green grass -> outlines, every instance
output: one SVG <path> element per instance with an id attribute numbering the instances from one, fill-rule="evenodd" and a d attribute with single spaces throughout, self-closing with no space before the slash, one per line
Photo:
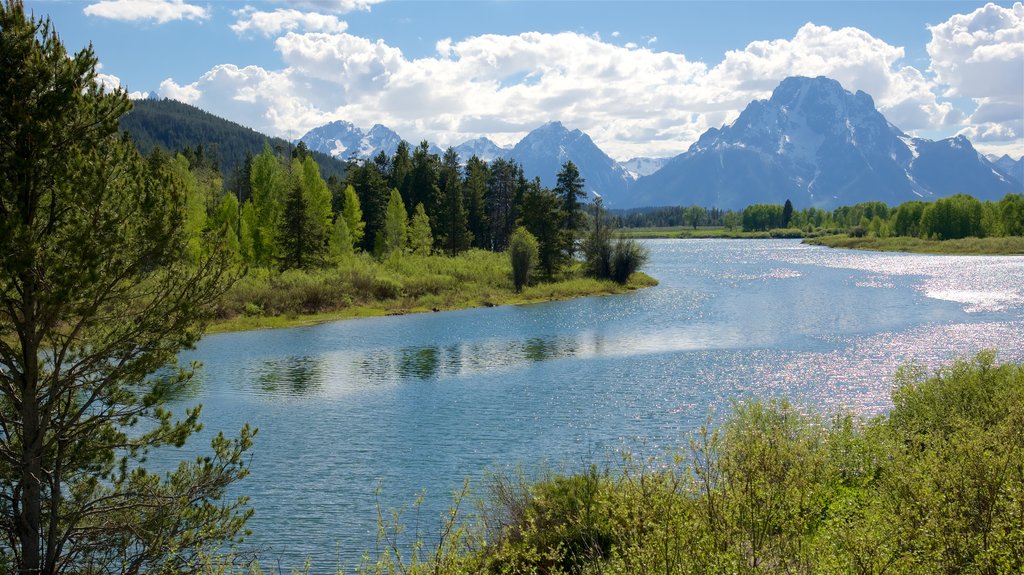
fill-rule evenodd
<path id="1" fill-rule="evenodd" d="M 839 248 L 878 251 L 903 252 L 930 254 L 969 255 L 1024 255 L 1024 237 L 1017 236 L 984 238 L 969 238 L 950 240 L 927 240 L 910 237 L 891 237 L 887 238 L 869 237 L 851 237 L 846 234 L 804 239 L 804 243 Z"/>
<path id="2" fill-rule="evenodd" d="M 520 293 L 514 291 L 511 276 L 511 267 L 507 255 L 474 249 L 457 257 L 402 255 L 379 261 L 364 255 L 352 256 L 334 267 L 320 270 L 291 270 L 281 273 L 254 268 L 225 295 L 219 309 L 217 320 L 210 328 L 209 332 L 217 332 L 302 326 L 334 320 L 516 304 L 523 304 L 598 295 L 619 294 L 658 283 L 643 273 L 634 274 L 625 285 L 583 277 L 578 270 L 551 281 L 535 281 Z"/>

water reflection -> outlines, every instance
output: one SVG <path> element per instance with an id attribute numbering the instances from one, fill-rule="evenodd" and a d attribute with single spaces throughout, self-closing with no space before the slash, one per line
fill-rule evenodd
<path id="1" fill-rule="evenodd" d="M 268 394 L 302 396 L 318 390 L 323 386 L 324 379 L 321 358 L 308 356 L 291 356 L 262 362 L 255 368 L 252 380 L 259 389 Z"/>

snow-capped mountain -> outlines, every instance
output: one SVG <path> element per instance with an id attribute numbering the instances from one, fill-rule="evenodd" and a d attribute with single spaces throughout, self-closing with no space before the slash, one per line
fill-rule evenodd
<path id="1" fill-rule="evenodd" d="M 624 169 L 634 180 L 644 176 L 648 176 L 656 172 L 669 162 L 673 158 L 659 158 L 637 157 L 617 164 Z"/>
<path id="2" fill-rule="evenodd" d="M 570 131 L 559 122 L 550 122 L 530 132 L 511 151 L 510 158 L 521 164 L 527 178 L 539 177 L 544 186 L 555 187 L 557 175 L 566 161 L 572 160 L 585 180 L 585 189 L 589 192 L 596 192 L 604 198 L 606 206 L 619 206 L 633 180 L 627 172 L 595 145 L 589 136 L 578 129 Z"/>
<path id="3" fill-rule="evenodd" d="M 499 146 L 487 137 L 480 137 L 466 142 L 453 147 L 460 157 L 463 164 L 474 155 L 486 162 L 490 162 L 498 158 L 508 158 L 512 148 L 505 148 Z"/>
<path id="4" fill-rule="evenodd" d="M 637 181 L 627 203 L 631 206 L 675 205 L 693 204 L 738 209 L 753 203 L 781 203 L 790 198 L 796 207 L 815 206 L 829 208 L 872 200 L 895 204 L 912 199 L 929 199 L 957 193 L 969 193 L 982 199 L 996 199 L 1021 188 L 1019 183 L 999 172 L 962 137 L 936 141 L 910 137 L 889 122 L 875 107 L 872 98 L 864 92 L 850 93 L 833 79 L 793 77 L 785 79 L 775 90 L 770 99 L 751 102 L 732 125 L 706 131 L 688 151 L 672 159 L 661 170 Z"/>
<path id="5" fill-rule="evenodd" d="M 1008 154 L 1001 157 L 993 156 L 986 156 L 1001 173 L 1014 178 L 1017 182 L 1024 183 L 1024 156 L 1017 160 L 1013 160 Z"/>
<path id="6" fill-rule="evenodd" d="M 370 159 L 383 150 L 388 156 L 393 155 L 401 139 L 397 133 L 383 125 L 379 124 L 374 125 L 369 131 L 365 132 L 348 121 L 335 121 L 313 129 L 300 138 L 311 150 L 322 152 L 343 160 L 351 159 Z"/>

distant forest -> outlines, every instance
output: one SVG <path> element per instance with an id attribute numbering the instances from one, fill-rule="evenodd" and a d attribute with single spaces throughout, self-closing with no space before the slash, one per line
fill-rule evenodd
<path id="1" fill-rule="evenodd" d="M 239 177 L 253 156 L 259 155 L 263 150 L 265 141 L 281 155 L 290 156 L 294 145 L 281 138 L 269 137 L 254 130 L 216 116 L 190 105 L 169 99 L 133 100 L 133 109 L 120 118 L 120 128 L 129 134 L 142 154 L 147 155 L 158 147 L 168 152 L 181 152 L 187 156 L 198 155 L 213 164 L 227 182 Z M 310 152 L 319 167 L 322 178 L 327 179 L 333 176 L 344 180 L 346 169 L 345 162 L 319 152 Z"/>

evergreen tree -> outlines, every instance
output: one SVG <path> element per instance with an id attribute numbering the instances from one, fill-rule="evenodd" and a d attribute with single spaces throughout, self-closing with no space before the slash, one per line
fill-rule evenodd
<path id="1" fill-rule="evenodd" d="M 338 215 L 335 220 L 332 230 L 330 241 L 330 255 L 336 262 L 353 253 L 353 240 L 345 219 L 342 215 Z"/>
<path id="2" fill-rule="evenodd" d="M 23 574 L 186 572 L 195 565 L 197 551 L 226 544 L 240 534 L 248 514 L 239 500 L 224 500 L 226 489 L 246 474 L 244 452 L 251 443 L 248 430 L 236 441 L 215 437 L 212 455 L 161 474 L 144 468 L 147 450 L 166 445 L 181 446 L 198 427 L 199 408 L 187 410 L 177 422 L 165 404 L 185 387 L 191 373 L 173 368 L 178 352 L 199 340 L 203 323 L 230 284 L 228 255 L 215 246 L 195 261 L 186 258 L 185 191 L 170 170 L 150 171 L 131 142 L 119 135 L 117 120 L 132 106 L 124 90 L 106 91 L 96 79 L 97 58 L 89 47 L 69 56 L 49 22 L 29 18 L 19 0 L 0 3 L 0 274 L 0 508 L 0 565 Z"/>
<path id="3" fill-rule="evenodd" d="M 379 257 L 386 257 L 392 254 L 403 253 L 407 244 L 407 219 L 405 207 L 398 190 L 392 188 L 386 210 L 384 226 L 378 233 L 373 252 Z"/>
<path id="4" fill-rule="evenodd" d="M 468 161 L 465 168 L 464 199 L 466 208 L 468 229 L 472 239 L 472 246 L 484 249 L 490 249 L 490 238 L 485 199 L 487 195 L 490 176 L 487 164 L 474 155 Z"/>
<path id="5" fill-rule="evenodd" d="M 490 177 L 485 201 L 490 242 L 488 249 L 500 252 L 506 249 L 517 218 L 517 206 L 516 199 L 519 189 L 519 181 L 522 176 L 522 168 L 513 161 L 498 158 L 490 165 Z"/>
<path id="6" fill-rule="evenodd" d="M 406 204 L 408 209 L 413 210 L 415 205 L 422 203 L 427 213 L 432 216 L 438 213 L 440 204 L 439 171 L 439 158 L 434 154 L 430 153 L 429 144 L 425 139 L 413 152 L 412 161 L 412 177 L 410 197 L 412 201 Z M 409 216 L 413 216 L 411 210 Z"/>
<path id="7" fill-rule="evenodd" d="M 344 219 L 349 234 L 351 239 L 352 248 L 361 244 L 364 234 L 365 225 L 359 199 L 352 185 L 347 185 L 344 190 L 340 217 Z"/>
<path id="8" fill-rule="evenodd" d="M 792 219 L 794 209 L 791 202 L 788 198 L 784 204 L 782 216 L 782 228 L 788 228 Z"/>
<path id="9" fill-rule="evenodd" d="M 535 179 L 528 186 L 523 198 L 520 214 L 520 225 L 530 232 L 536 239 L 538 247 L 538 264 L 545 277 L 552 278 L 562 263 L 563 231 L 561 227 L 561 212 L 559 199 L 552 190 L 541 186 L 539 179 Z"/>
<path id="10" fill-rule="evenodd" d="M 240 214 L 237 199 L 233 193 L 224 193 L 214 210 L 209 226 L 216 236 L 223 239 L 226 248 L 231 255 L 233 260 L 237 261 L 241 259 L 241 247 L 239 239 L 239 224 Z"/>
<path id="11" fill-rule="evenodd" d="M 417 204 L 416 208 L 410 222 L 408 229 L 408 234 L 409 248 L 411 253 L 419 255 L 430 255 L 433 243 L 433 239 L 431 233 L 430 221 L 422 204 Z"/>
<path id="12" fill-rule="evenodd" d="M 378 253 L 376 246 L 376 240 L 383 237 L 381 233 L 384 227 L 390 194 L 387 182 L 376 163 L 371 162 L 360 166 L 350 166 L 349 173 L 350 183 L 356 191 L 363 214 L 365 224 L 361 248 L 368 253 Z"/>
<path id="13" fill-rule="evenodd" d="M 268 143 L 266 143 L 263 152 L 254 158 L 250 169 L 251 179 L 252 201 L 255 212 L 255 226 L 251 229 L 253 241 L 253 261 L 256 265 L 271 266 L 279 257 L 278 234 L 285 201 L 289 190 L 288 175 Z"/>
<path id="14" fill-rule="evenodd" d="M 443 157 L 440 178 L 440 183 L 443 199 L 442 205 L 437 215 L 438 222 L 435 228 L 439 236 L 438 242 L 448 255 L 455 255 L 465 250 L 471 245 L 472 237 L 468 225 L 468 217 L 463 195 L 463 184 L 460 174 L 459 157 L 453 148 L 449 148 Z"/>
<path id="15" fill-rule="evenodd" d="M 413 166 L 409 143 L 403 140 L 400 141 L 392 158 L 388 166 L 387 174 L 387 178 L 389 189 L 397 189 L 402 197 L 407 206 L 415 206 L 412 190 L 412 182 Z"/>
<path id="16" fill-rule="evenodd" d="M 570 260 L 574 257 L 576 248 L 576 239 L 579 232 L 584 226 L 584 214 L 582 201 L 586 199 L 586 193 L 584 189 L 585 180 L 581 177 L 577 167 L 572 161 L 567 161 L 562 167 L 561 171 L 557 174 L 555 191 L 562 203 L 563 219 L 563 228 L 565 232 L 563 248 Z"/>
<path id="17" fill-rule="evenodd" d="M 605 217 L 602 198 L 598 197 L 594 204 L 593 228 L 583 244 L 586 266 L 586 274 L 601 279 L 611 278 L 612 272 L 612 256 L 611 227 Z"/>

